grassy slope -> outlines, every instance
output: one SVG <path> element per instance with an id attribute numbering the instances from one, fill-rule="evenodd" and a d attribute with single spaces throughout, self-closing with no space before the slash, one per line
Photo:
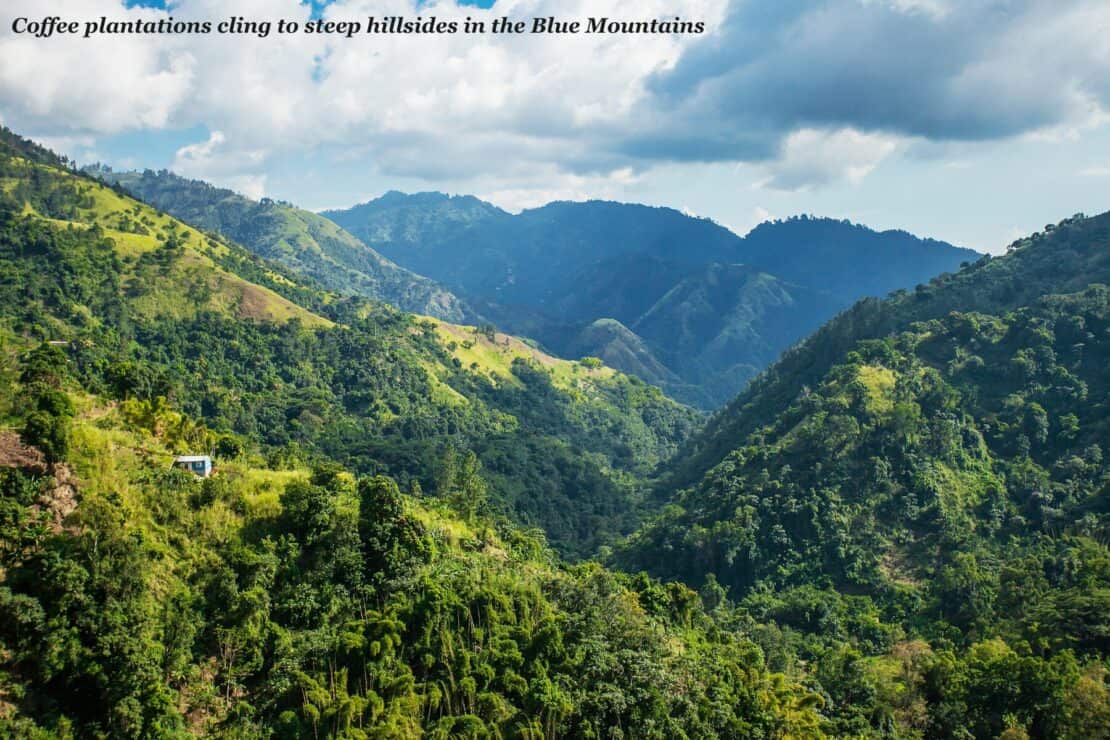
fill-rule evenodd
<path id="1" fill-rule="evenodd" d="M 156 285 L 142 284 L 143 296 L 135 303 L 142 315 L 182 318 L 193 315 L 199 307 L 229 316 L 282 323 L 296 318 L 309 327 L 332 326 L 333 322 L 301 307 L 267 287 L 250 282 L 221 267 L 215 260 L 228 255 L 234 247 L 220 238 L 205 234 L 149 206 L 66 170 L 24 161 L 25 166 L 42 168 L 60 181 L 72 186 L 93 201 L 91 207 L 81 208 L 74 220 L 49 219 L 28 206 L 25 212 L 63 227 L 88 228 L 99 227 L 114 243 L 126 266 L 134 267 L 141 256 L 154 252 L 172 235 L 183 248 L 169 271 L 160 276 Z M 209 296 L 205 304 L 199 305 L 189 293 L 198 288 L 205 288 Z M 270 272 L 271 279 L 290 283 L 289 277 Z M 132 271 L 126 278 L 137 281 L 140 277 Z"/>
<path id="2" fill-rule="evenodd" d="M 186 221 L 221 234 L 247 247 L 264 258 L 273 260 L 336 291 L 384 301 L 406 311 L 429 313 L 448 320 L 459 320 L 471 315 L 469 309 L 452 294 L 432 281 L 398 266 L 371 249 L 333 222 L 321 216 L 285 203 L 265 199 L 259 203 L 233 192 L 166 172 L 115 172 L 92 168 L 91 173 L 109 182 L 118 183 L 140 198 L 161 208 Z"/>
<path id="3" fill-rule="evenodd" d="M 436 326 L 436 330 L 443 343 L 464 367 L 483 374 L 495 382 L 519 386 L 519 381 L 512 371 L 513 361 L 524 360 L 533 362 L 550 372 L 555 387 L 570 392 L 583 392 L 594 381 L 613 378 L 617 373 L 610 367 L 591 367 L 580 362 L 564 360 L 551 356 L 519 338 L 498 332 L 487 335 L 475 327 L 457 325 L 429 318 Z"/>

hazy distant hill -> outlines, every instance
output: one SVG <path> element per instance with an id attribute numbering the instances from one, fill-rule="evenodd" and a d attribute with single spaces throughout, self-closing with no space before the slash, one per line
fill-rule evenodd
<path id="1" fill-rule="evenodd" d="M 802 285 L 818 287 L 852 302 L 863 296 L 882 296 L 898 288 L 908 288 L 939 274 L 957 269 L 962 261 L 975 261 L 980 255 L 972 250 L 955 248 L 945 242 L 920 238 L 901 230 L 874 231 L 864 226 L 838 220 L 815 218 L 796 218 L 784 221 L 766 222 L 757 226 L 743 239 L 743 260 L 788 281 Z"/>
<path id="2" fill-rule="evenodd" d="M 344 211 L 328 211 L 323 214 L 397 263 L 441 281 L 506 330 L 535 337 L 558 355 L 572 356 L 581 352 L 608 358 L 627 372 L 640 373 L 679 399 L 708 408 L 722 404 L 785 349 L 857 299 L 912 286 L 979 256 L 972 251 L 894 231 L 880 233 L 843 221 L 806 217 L 764 224 L 744 239 L 710 220 L 694 218 L 671 209 L 596 201 L 581 203 L 559 202 L 513 215 L 472 197 L 425 193 L 409 195 L 394 192 Z M 597 332 L 596 320 L 613 318 L 626 332 Z"/>

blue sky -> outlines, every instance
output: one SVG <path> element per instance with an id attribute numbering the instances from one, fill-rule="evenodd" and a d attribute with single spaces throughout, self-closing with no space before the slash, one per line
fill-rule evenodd
<path id="1" fill-rule="evenodd" d="M 286 0 L 179 0 L 170 3 L 111 0 L 9 0 L 0 12 L 0 121 L 83 161 L 103 161 L 118 167 L 167 167 L 248 193 L 286 199 L 310 208 L 349 206 L 393 189 L 475 193 L 513 211 L 557 199 L 604 198 L 667 205 L 714 219 L 742 233 L 763 219 L 805 212 L 852 219 L 878 228 L 901 228 L 995 253 L 1016 237 L 1076 212 L 1110 209 L 1110 7 L 1094 0 L 798 0 L 788 3 L 716 0 L 590 0 L 339 0 L 322 4 Z M 225 18 L 364 21 L 367 16 L 435 16 L 446 19 L 549 16 L 571 21 L 594 15 L 623 20 L 682 19 L 704 21 L 705 34 L 637 36 L 360 36 L 350 39 L 295 36 L 116 37 L 37 40 L 11 32 L 12 19 L 56 14 L 74 18 L 220 20 Z"/>

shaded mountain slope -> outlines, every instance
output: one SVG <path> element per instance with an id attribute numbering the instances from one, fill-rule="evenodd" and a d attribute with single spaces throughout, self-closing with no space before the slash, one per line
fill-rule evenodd
<path id="1" fill-rule="evenodd" d="M 791 283 L 819 288 L 849 303 L 865 296 L 881 297 L 898 288 L 913 288 L 917 282 L 924 282 L 941 273 L 955 271 L 963 261 L 976 261 L 981 255 L 973 250 L 958 248 L 936 240 L 919 238 L 903 231 L 891 230 L 877 232 L 860 225 L 832 219 L 802 217 L 760 224 L 743 238 L 742 260 Z"/>
<path id="2" fill-rule="evenodd" d="M 838 220 L 802 218 L 765 224 L 743 239 L 710 220 L 690 217 L 672 209 L 606 202 L 557 203 L 511 215 L 475 199 L 430 193 L 408 196 L 393 192 L 377 200 L 326 215 L 391 259 L 445 283 L 505 331 L 534 337 L 556 354 L 570 356 L 583 349 L 599 357 L 607 352 L 605 342 L 590 344 L 591 326 L 599 319 L 614 319 L 635 334 L 644 352 L 611 351 L 610 356 L 627 372 L 649 372 L 645 378 L 680 399 L 709 409 L 721 405 L 782 351 L 856 299 L 914 285 L 978 255 L 973 252 L 898 232 L 879 233 Z M 693 315 L 706 315 L 706 307 L 715 306 L 721 316 L 712 337 L 700 336 L 712 349 L 690 352 L 688 326 Z M 779 283 L 776 288 L 740 290 L 719 276 L 742 265 Z M 676 336 L 661 329 L 668 326 L 681 328 Z"/>

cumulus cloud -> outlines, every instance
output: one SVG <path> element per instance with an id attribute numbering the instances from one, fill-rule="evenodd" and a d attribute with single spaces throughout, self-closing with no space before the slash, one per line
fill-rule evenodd
<path id="1" fill-rule="evenodd" d="M 784 141 L 779 156 L 765 166 L 768 176 L 756 185 L 783 190 L 801 190 L 828 184 L 842 179 L 854 184 L 859 182 L 883 160 L 897 149 L 899 141 L 895 136 L 877 133 L 868 134 L 849 128 L 833 131 L 825 131 L 806 128 L 790 134 Z"/>
<path id="2" fill-rule="evenodd" d="M 195 173 L 212 175 L 216 159 L 203 149 L 217 147 L 223 157 L 242 162 L 236 151 L 310 152 L 319 147 L 343 148 L 356 154 L 378 173 L 432 179 L 527 170 L 529 165 L 556 164 L 559 171 L 602 178 L 633 163 L 605 142 L 617 136 L 644 96 L 648 77 L 673 65 L 693 39 L 670 36 L 452 36 L 364 35 L 350 39 L 295 34 L 270 38 L 205 36 L 32 39 L 0 31 L 0 107 L 15 126 L 38 135 L 68 135 L 75 131 L 104 135 L 139 129 L 204 127 L 222 132 L 220 142 L 201 142 L 178 158 Z M 728 0 L 643 0 L 633 11 L 617 0 L 500 0 L 492 10 L 458 6 L 450 0 L 339 0 L 322 9 L 326 20 L 351 20 L 420 13 L 461 22 L 467 15 L 489 23 L 499 16 L 580 18 L 592 15 L 644 18 L 683 16 L 713 21 L 722 17 Z M 234 15 L 255 20 L 308 20 L 311 9 L 297 0 L 181 0 L 169 11 L 124 8 L 119 0 L 14 0 L 9 17 L 55 14 L 81 18 L 153 18 L 170 14 L 178 20 L 219 20 Z"/>
<path id="3" fill-rule="evenodd" d="M 102 13 L 121 19 L 159 18 L 161 11 L 140 8 L 124 9 L 120 3 L 59 0 L 47 3 L 33 0 L 13 0 L 5 4 L 4 26 L 0 39 L 0 101 L 11 124 L 61 136 L 76 133 L 107 133 L 146 128 L 160 128 L 169 125 L 196 85 L 196 58 L 185 48 L 172 44 L 165 46 L 141 40 L 129 40 L 106 36 L 97 38 L 61 37 L 38 39 L 12 33 L 9 23 L 18 16 L 39 19 L 48 14 L 83 19 L 96 18 Z"/>
<path id="4" fill-rule="evenodd" d="M 266 176 L 262 169 L 266 162 L 267 154 L 266 150 L 235 149 L 227 150 L 226 137 L 222 131 L 212 131 L 207 141 L 183 146 L 177 150 L 171 169 L 181 175 L 205 180 L 234 190 L 257 200 L 265 195 Z"/>
<path id="5" fill-rule="evenodd" d="M 773 5 L 736 1 L 716 37 L 691 49 L 672 70 L 656 76 L 651 89 L 675 110 L 673 125 L 702 130 L 718 145 L 706 154 L 721 158 L 750 156 L 760 150 L 760 133 L 771 139 L 761 144 L 769 152 L 779 137 L 802 128 L 849 128 L 941 140 L 979 140 L 1010 136 L 1086 118 L 1110 99 L 1110 6 L 1094 0 L 1014 1 L 966 0 L 959 3 L 801 0 Z M 736 123 L 756 138 L 748 142 L 721 121 Z"/>
<path id="6" fill-rule="evenodd" d="M 1095 0 L 801 0 L 784 4 L 739 0 L 642 0 L 633 10 L 619 0 L 499 0 L 492 10 L 457 6 L 453 0 L 336 0 L 321 11 L 326 20 L 365 20 L 367 16 L 430 14 L 446 19 L 544 16 L 705 19 L 710 30 L 704 37 L 640 36 L 361 36 L 350 40 L 297 34 L 278 37 L 130 37 L 30 39 L 0 28 L 0 116 L 24 133 L 57 137 L 100 136 L 129 131 L 202 127 L 220 134 L 181 149 L 174 165 L 192 176 L 245 184 L 259 193 L 269 162 L 277 157 L 340 153 L 379 175 L 463 183 L 519 206 L 550 194 L 603 193 L 660 162 L 754 162 L 763 173 L 764 187 L 794 190 L 860 179 L 905 143 L 975 141 L 1058 132 L 1104 120 L 1110 89 L 1110 8 Z M 167 11 L 124 7 L 120 0 L 10 0 L 5 17 L 55 15 L 75 17 L 221 19 L 234 15 L 259 20 L 308 20 L 312 8 L 295 0 L 180 0 Z"/>

